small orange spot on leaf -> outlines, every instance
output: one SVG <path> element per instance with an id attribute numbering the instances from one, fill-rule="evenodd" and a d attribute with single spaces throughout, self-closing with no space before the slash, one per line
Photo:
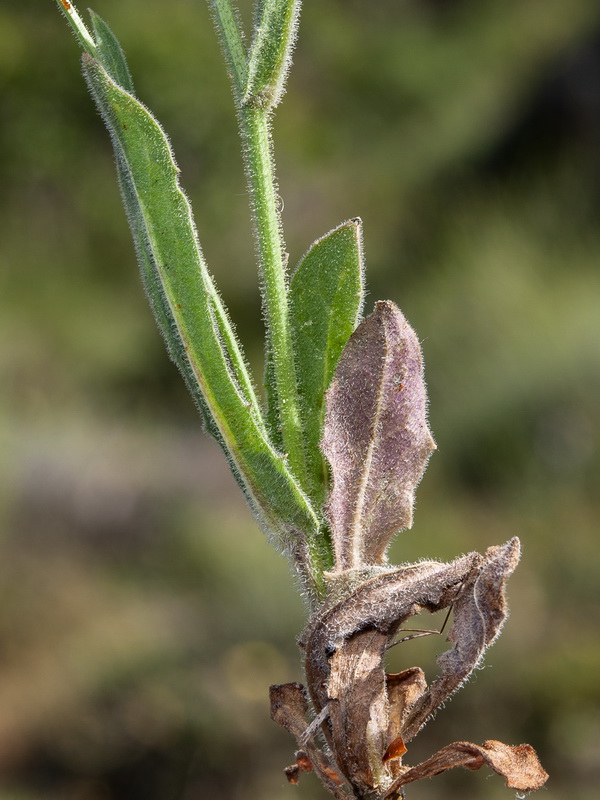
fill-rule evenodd
<path id="1" fill-rule="evenodd" d="M 296 785 L 299 781 L 300 772 L 312 772 L 312 765 L 308 755 L 303 751 L 301 750 L 296 753 L 296 763 L 289 766 L 284 769 L 284 772 L 289 783 Z"/>
<path id="2" fill-rule="evenodd" d="M 308 756 L 305 752 L 300 751 L 297 756 L 297 762 L 296 760 L 297 765 L 301 771 L 310 772 L 312 771 L 312 765 Z"/>
<path id="3" fill-rule="evenodd" d="M 343 785 L 343 781 L 337 772 L 333 769 L 327 766 L 323 765 L 322 768 L 322 772 L 326 774 L 335 784 L 339 786 Z"/>
<path id="4" fill-rule="evenodd" d="M 398 737 L 391 742 L 382 758 L 383 764 L 391 760 L 399 758 L 406 753 L 407 749 L 402 737 Z"/>
<path id="5" fill-rule="evenodd" d="M 63 5 L 64 9 L 68 11 L 71 10 L 72 7 L 70 3 L 65 0 L 60 0 L 61 4 Z"/>

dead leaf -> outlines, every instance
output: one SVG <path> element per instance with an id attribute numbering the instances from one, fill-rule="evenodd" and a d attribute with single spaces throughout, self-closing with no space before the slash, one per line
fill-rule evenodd
<path id="1" fill-rule="evenodd" d="M 420 764 L 407 770 L 394 782 L 385 795 L 386 798 L 395 796 L 399 788 L 414 781 L 432 777 L 449 769 L 460 766 L 474 770 L 478 769 L 485 763 L 505 778 L 507 787 L 520 791 L 529 792 L 539 789 L 548 780 L 548 775 L 542 767 L 533 748 L 527 744 L 512 746 L 493 740 L 489 740 L 480 746 L 467 742 L 458 742 L 448 745 Z"/>
<path id="2" fill-rule="evenodd" d="M 297 739 L 301 737 L 308 726 L 307 718 L 308 706 L 308 701 L 305 688 L 300 683 L 294 682 L 280 685 L 272 685 L 269 690 L 270 698 L 270 711 L 271 719 L 294 735 Z"/>
<path id="3" fill-rule="evenodd" d="M 408 743 L 429 718 L 468 677 L 480 662 L 485 651 L 497 636 L 506 616 L 505 583 L 519 560 L 519 541 L 515 538 L 503 546 L 489 548 L 483 557 L 475 552 L 449 563 L 422 562 L 376 576 L 350 591 L 344 598 L 313 617 L 301 640 L 306 652 L 306 673 L 309 691 L 316 713 L 327 710 L 328 720 L 322 724 L 322 729 L 341 771 L 359 794 L 380 789 L 397 776 L 399 762 L 385 757 L 391 744 L 399 738 Z M 453 606 L 454 619 L 448 638 L 454 645 L 437 659 L 443 671 L 429 688 L 426 684 L 422 671 L 416 667 L 394 676 L 385 676 L 384 656 L 398 629 L 407 619 L 425 609 L 432 612 Z"/>
<path id="4" fill-rule="evenodd" d="M 443 703 L 464 683 L 481 662 L 485 652 L 493 643 L 500 632 L 508 613 L 505 595 L 506 582 L 516 567 L 520 558 L 520 541 L 515 537 L 503 546 L 489 548 L 483 557 L 482 563 L 467 577 L 453 605 L 453 622 L 447 638 L 454 646 L 439 656 L 437 662 L 442 669 L 442 673 L 414 705 L 404 725 L 403 733 L 407 742 L 411 740 L 434 712 Z"/>
<path id="5" fill-rule="evenodd" d="M 303 747 L 296 754 L 296 762 L 283 770 L 290 784 L 298 784 L 300 773 L 313 770 L 327 789 L 339 800 L 352 800 L 352 795 L 329 760 L 328 756 L 317 747 L 312 736 L 306 737 L 309 726 L 307 719 L 308 704 L 305 687 L 296 682 L 270 686 L 271 719 L 294 735 L 297 740 Z"/>

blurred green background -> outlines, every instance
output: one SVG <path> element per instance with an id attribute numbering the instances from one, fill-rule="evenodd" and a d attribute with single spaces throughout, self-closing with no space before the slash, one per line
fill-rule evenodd
<path id="1" fill-rule="evenodd" d="M 511 619 L 484 667 L 414 743 L 411 762 L 454 740 L 531 742 L 551 775 L 544 800 L 597 798 L 600 781 L 599 499 L 600 349 L 600 11 L 596 0 L 306 0 L 289 90 L 275 121 L 276 150 L 288 246 L 293 264 L 317 236 L 353 215 L 364 218 L 369 287 L 368 311 L 377 298 L 399 303 L 423 340 L 431 402 L 431 423 L 439 447 L 420 489 L 414 529 L 397 537 L 391 560 L 445 558 L 521 536 L 525 555 L 510 584 Z M 315 800 L 326 796 L 311 775 L 289 788 L 280 769 L 292 760 L 294 741 L 268 719 L 268 683 L 302 679 L 295 641 L 305 614 L 287 563 L 268 546 L 249 514 L 215 444 L 207 439 L 146 307 L 116 183 L 109 142 L 78 72 L 79 49 L 52 0 L 24 0 L 0 5 L 0 370 L 0 800 Z M 259 375 L 262 329 L 245 187 L 228 84 L 206 5 L 200 0 L 97 0 L 93 8 L 109 21 L 126 49 L 139 96 L 157 114 L 172 138 L 205 251 Z M 407 789 L 408 800 L 500 800 L 514 795 L 484 769 L 475 774 L 459 770 Z M 428 637 L 394 649 L 391 668 L 421 664 L 432 677 L 442 638 Z"/>

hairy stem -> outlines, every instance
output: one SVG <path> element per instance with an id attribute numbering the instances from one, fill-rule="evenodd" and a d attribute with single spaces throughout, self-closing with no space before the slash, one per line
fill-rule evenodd
<path id="1" fill-rule="evenodd" d="M 253 104 L 242 105 L 247 77 L 247 61 L 240 26 L 231 0 L 210 0 L 230 71 L 237 108 L 240 131 L 244 146 L 243 151 L 258 248 L 269 349 L 272 355 L 281 437 L 289 468 L 304 487 L 308 484 L 293 347 L 289 317 L 288 298 L 283 241 L 272 152 L 272 142 L 269 125 L 271 113 L 269 109 Z"/>
<path id="2" fill-rule="evenodd" d="M 293 346 L 289 317 L 287 280 L 285 274 L 284 251 L 274 171 L 268 110 L 256 107 L 244 107 L 239 114 L 240 126 L 243 139 L 247 174 L 253 207 L 263 284 L 265 312 L 267 323 L 270 351 L 272 356 L 282 441 L 291 469 L 302 485 L 306 486 L 306 464 L 301 423 Z"/>

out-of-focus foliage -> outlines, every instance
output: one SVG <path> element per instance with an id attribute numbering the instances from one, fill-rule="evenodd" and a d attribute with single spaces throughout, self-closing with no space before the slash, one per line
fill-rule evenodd
<path id="1" fill-rule="evenodd" d="M 600 423 L 600 13 L 596 0 L 436 0 L 320 0 L 305 6 L 295 66 L 274 128 L 291 264 L 319 234 L 351 216 L 363 217 L 371 300 L 389 297 L 399 304 L 423 341 L 431 399 L 431 424 L 439 447 L 420 489 L 414 529 L 397 537 L 392 560 L 452 556 L 521 535 L 525 557 L 510 583 L 511 619 L 477 679 L 454 700 L 411 755 L 412 762 L 452 739 L 530 741 L 551 775 L 545 799 L 592 800 L 600 782 L 600 646 L 598 638 Z M 267 685 L 301 678 L 293 637 L 302 628 L 303 610 L 285 562 L 269 549 L 246 510 L 216 446 L 200 433 L 196 412 L 164 350 L 142 294 L 106 136 L 77 70 L 78 51 L 52 1 L 26 0 L 0 7 L 0 370 L 0 520 L 0 800 L 169 800 L 321 798 L 310 775 L 296 788 L 286 786 L 280 768 L 291 760 L 293 741 L 268 720 Z M 200 0 L 98 0 L 95 6 L 124 44 L 139 94 L 170 132 L 206 254 L 259 372 L 262 332 L 244 185 L 229 90 L 207 8 Z M 482 774 L 450 774 L 406 792 L 414 800 L 509 798 L 509 790 Z M 440 642 L 431 637 L 405 643 L 389 654 L 392 668 L 432 661 Z"/>

